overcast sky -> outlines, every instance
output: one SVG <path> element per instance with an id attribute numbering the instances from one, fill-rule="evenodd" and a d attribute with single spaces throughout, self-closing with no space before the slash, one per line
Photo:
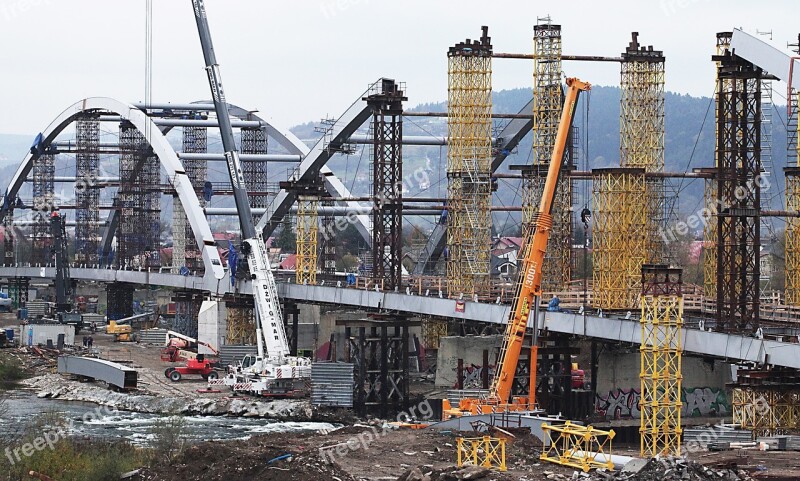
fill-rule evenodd
<path id="1" fill-rule="evenodd" d="M 800 4 L 797 0 L 756 1 L 752 0 L 561 1 L 387 0 L 206 0 L 211 29 L 229 101 L 259 111 L 283 127 L 342 113 L 372 81 L 384 75 L 407 83 L 409 105 L 446 99 L 446 50 L 456 42 L 479 36 L 481 25 L 488 25 L 496 52 L 531 53 L 532 27 L 539 17 L 550 15 L 554 22 L 562 24 L 564 54 L 618 56 L 630 40 L 631 31 L 640 31 L 640 42 L 664 51 L 667 59 L 667 90 L 707 97 L 713 93 L 714 74 L 711 59 L 716 32 L 741 27 L 750 32 L 773 31 L 772 44 L 785 50 L 787 41 L 798 39 Z M 145 87 L 145 0 L 0 0 L 0 59 L 2 63 L 0 133 L 36 134 L 71 103 L 88 96 L 108 96 L 127 101 L 142 100 Z M 185 102 L 209 97 L 201 50 L 189 0 L 156 0 L 154 10 L 153 101 Z M 530 86 L 532 62 L 494 59 L 494 89 Z M 619 84 L 618 64 L 564 63 L 566 73 L 602 86 Z"/>

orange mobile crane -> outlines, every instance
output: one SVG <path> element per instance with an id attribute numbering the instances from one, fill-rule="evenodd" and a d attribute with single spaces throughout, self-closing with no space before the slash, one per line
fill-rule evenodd
<path id="1" fill-rule="evenodd" d="M 533 233 L 526 233 L 523 255 L 523 267 L 519 272 L 516 295 L 498 361 L 498 369 L 486 398 L 466 398 L 460 400 L 458 408 L 452 408 L 448 399 L 443 401 L 443 419 L 465 415 L 485 414 L 497 412 L 533 410 L 535 406 L 536 374 L 537 351 L 536 338 L 537 328 L 534 323 L 534 337 L 531 343 L 530 392 L 528 397 L 516 397 L 510 399 L 512 385 L 528 323 L 530 310 L 536 313 L 541 292 L 542 266 L 552 225 L 551 212 L 569 133 L 574 117 L 575 108 L 580 92 L 590 90 L 591 85 L 574 78 L 568 78 L 566 94 L 558 130 L 538 211 L 533 223 L 535 227 Z"/>

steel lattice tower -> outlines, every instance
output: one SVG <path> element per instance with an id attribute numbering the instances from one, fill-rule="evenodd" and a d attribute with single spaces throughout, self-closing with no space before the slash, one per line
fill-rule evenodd
<path id="1" fill-rule="evenodd" d="M 318 242 L 318 218 L 319 196 L 298 196 L 297 201 L 298 208 L 297 215 L 296 238 L 296 284 L 316 284 Z"/>
<path id="2" fill-rule="evenodd" d="M 4 247 L 4 257 L 3 266 L 8 267 L 15 265 L 15 241 L 16 233 L 13 226 L 14 210 L 13 201 L 7 211 L 6 215 L 3 219 Z"/>
<path id="3" fill-rule="evenodd" d="M 99 136 L 99 123 L 96 119 L 86 118 L 76 121 L 76 175 L 77 179 L 75 187 L 76 197 L 75 259 L 77 264 L 97 264 L 99 255 L 98 251 L 99 243 L 99 189 L 95 183 L 99 172 L 99 156 L 98 152 Z"/>
<path id="4" fill-rule="evenodd" d="M 719 209 L 717 190 L 716 171 L 719 156 L 717 143 L 715 147 L 714 176 L 706 180 L 704 193 L 706 210 L 710 214 L 704 227 L 704 249 L 703 256 L 704 278 L 704 296 L 706 300 L 712 300 L 716 303 L 717 295 L 717 223 L 716 214 Z M 729 49 L 732 36 L 732 32 L 721 32 L 716 34 L 716 55 L 719 56 Z M 718 106 L 719 98 L 715 95 L 715 138 L 719 138 L 719 110 Z M 730 83 L 728 79 L 723 78 L 718 80 L 717 89 L 722 88 L 726 91 L 729 89 Z M 715 62 L 719 69 L 719 61 Z"/>
<path id="5" fill-rule="evenodd" d="M 268 184 L 268 163 L 265 161 L 247 161 L 243 163 L 243 173 L 245 184 L 248 188 L 248 194 L 252 208 L 267 208 L 270 202 Z M 261 128 L 243 128 L 241 131 L 241 154 L 268 154 L 268 138 L 266 130 Z"/>
<path id="6" fill-rule="evenodd" d="M 121 123 L 120 128 L 120 186 L 118 192 L 118 201 L 121 212 L 117 238 L 117 266 L 144 267 L 151 267 L 160 265 L 160 163 L 148 145 L 143 135 L 129 123 Z"/>
<path id="7" fill-rule="evenodd" d="M 191 271 L 201 272 L 204 268 L 202 255 L 197 246 L 192 228 L 187 221 L 185 211 L 178 206 L 179 200 L 176 194 L 173 198 L 173 269 L 179 270 L 181 266 L 185 266 Z M 203 160 L 185 159 L 182 162 L 191 183 L 202 207 L 206 204 L 203 195 L 204 186 L 207 176 L 207 162 Z M 207 153 L 207 129 L 203 127 L 183 127 L 182 149 L 183 153 Z"/>
<path id="8" fill-rule="evenodd" d="M 664 133 L 665 129 L 664 110 L 664 75 L 665 59 L 661 51 L 653 50 L 652 46 L 640 48 L 637 32 L 633 32 L 631 42 L 622 55 L 621 71 L 620 130 L 620 162 L 622 167 L 642 168 L 647 172 L 664 172 Z M 646 182 L 647 229 L 639 235 L 646 236 L 646 263 L 660 263 L 665 259 L 666 251 L 662 233 L 666 225 L 666 214 L 664 194 L 664 178 L 648 178 Z"/>
<path id="9" fill-rule="evenodd" d="M 55 159 L 52 154 L 43 154 L 33 159 L 33 196 L 32 200 L 33 206 L 33 217 L 31 261 L 33 265 L 43 265 L 49 263 L 51 255 L 52 237 L 50 230 L 50 224 L 49 213 L 55 209 L 54 189 Z"/>
<path id="10" fill-rule="evenodd" d="M 481 40 L 461 42 L 448 50 L 448 180 L 447 277 L 450 296 L 487 294 L 489 288 L 492 190 L 491 184 L 492 134 L 492 99 L 491 84 L 492 48 L 488 28 L 483 26 Z"/>
<path id="11" fill-rule="evenodd" d="M 371 155 L 373 209 L 372 214 L 372 278 L 377 283 L 382 283 L 384 289 L 393 290 L 401 286 L 402 278 L 402 191 L 403 187 L 402 172 L 402 125 L 403 101 L 407 100 L 400 87 L 392 79 L 382 79 L 380 83 L 374 86 L 375 90 L 365 98 L 373 113 L 371 128 L 373 140 L 373 147 Z"/>
<path id="12" fill-rule="evenodd" d="M 761 171 L 761 87 L 764 76 L 761 69 L 735 55 L 727 51 L 713 58 L 718 61 L 717 110 L 717 191 L 720 207 L 717 217 L 717 306 L 716 330 L 736 332 L 752 332 L 759 327 L 760 292 L 760 203 L 761 189 L 759 179 Z"/>
<path id="13" fill-rule="evenodd" d="M 682 270 L 663 265 L 647 265 L 642 266 L 641 320 L 640 318 L 642 342 L 640 346 L 641 367 L 640 434 L 640 456 L 649 458 L 659 455 L 679 456 L 681 437 L 681 385 L 682 379 L 681 362 L 682 354 L 681 331 L 683 325 Z"/>
<path id="14" fill-rule="evenodd" d="M 798 140 L 800 133 L 800 124 L 798 120 L 798 106 L 800 106 L 800 93 L 793 89 L 788 97 L 787 141 L 788 161 L 789 166 L 785 169 L 786 191 L 786 208 L 790 211 L 800 211 L 800 144 Z M 800 305 L 800 217 L 786 217 L 785 244 L 785 272 L 786 276 L 785 293 L 786 303 L 790 305 Z M 800 36 L 798 36 L 798 50 L 794 53 L 800 53 Z"/>
<path id="15" fill-rule="evenodd" d="M 646 244 L 646 239 L 641 233 L 645 231 L 647 224 L 647 211 L 641 208 L 641 201 L 647 193 L 644 169 L 627 168 L 593 169 L 593 192 L 594 218 L 593 237 L 594 241 L 593 256 L 593 307 L 606 310 L 629 309 L 637 306 L 641 296 L 641 267 L 644 263 Z"/>
<path id="16" fill-rule="evenodd" d="M 335 218 L 332 211 L 323 214 L 320 218 L 321 239 L 319 239 L 320 263 L 320 272 L 332 280 L 336 272 L 336 256 L 335 233 L 336 229 L 335 224 Z M 322 197 L 320 203 L 323 208 L 333 208 L 335 203 L 329 195 Z"/>
<path id="17" fill-rule="evenodd" d="M 532 235 L 534 230 L 533 217 L 538 208 L 559 125 L 563 102 L 561 58 L 562 53 L 561 26 L 549 23 L 534 25 L 534 54 L 533 91 L 532 168 L 522 168 L 522 230 L 524 238 Z M 568 175 L 573 163 L 566 149 L 563 161 L 561 180 L 557 186 L 552 209 L 553 224 L 543 269 L 542 288 L 546 291 L 556 291 L 565 289 L 571 279 L 572 255 L 572 214 L 574 181 Z"/>

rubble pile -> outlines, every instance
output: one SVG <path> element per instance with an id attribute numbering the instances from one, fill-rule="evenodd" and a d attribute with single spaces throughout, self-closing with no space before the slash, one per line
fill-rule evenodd
<path id="1" fill-rule="evenodd" d="M 591 473 L 580 473 L 577 479 L 584 479 L 588 481 L 625 481 L 629 480 L 644 481 L 749 481 L 754 479 L 746 472 L 742 470 L 729 468 L 717 468 L 705 466 L 696 462 L 680 458 L 667 457 L 661 458 L 657 457 L 649 460 L 643 460 L 637 459 L 628 463 L 622 470 L 611 472 L 601 469 Z M 560 480 L 575 479 L 563 475 L 547 474 L 546 479 Z"/>
<path id="2" fill-rule="evenodd" d="M 496 473 L 486 468 L 474 466 L 469 466 L 461 468 L 455 467 L 451 467 L 437 470 L 433 469 L 429 466 L 422 466 L 413 468 L 407 471 L 396 480 L 399 481 L 443 481 L 488 480 L 490 475 Z"/>

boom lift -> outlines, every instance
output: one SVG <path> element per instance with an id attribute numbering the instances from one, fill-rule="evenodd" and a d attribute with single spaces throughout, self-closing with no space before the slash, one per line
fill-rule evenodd
<path id="1" fill-rule="evenodd" d="M 51 213 L 50 222 L 51 232 L 53 239 L 53 253 L 56 276 L 54 284 L 56 296 L 55 309 L 56 317 L 59 323 L 73 326 L 77 335 L 83 325 L 81 314 L 73 311 L 73 286 L 69 271 L 68 250 L 65 218 L 55 211 Z"/>
<path id="2" fill-rule="evenodd" d="M 277 289 L 263 240 L 255 228 L 239 155 L 235 142 L 219 68 L 215 55 L 203 0 L 192 0 L 194 13 L 204 57 L 208 78 L 231 182 L 233 194 L 239 218 L 243 240 L 241 250 L 246 256 L 251 276 L 257 327 L 257 356 L 246 366 L 240 365 L 226 378 L 225 383 L 241 390 L 257 394 L 279 394 L 296 392 L 295 383 L 304 384 L 305 379 L 310 378 L 311 360 L 307 358 L 290 356 Z"/>
<path id="3" fill-rule="evenodd" d="M 519 272 L 516 295 L 498 361 L 498 369 L 486 398 L 466 398 L 460 400 L 458 408 L 452 408 L 448 399 L 443 401 L 443 419 L 465 415 L 485 414 L 497 412 L 533 410 L 535 406 L 535 382 L 538 345 L 536 345 L 538 305 L 541 293 L 542 266 L 552 224 L 551 212 L 568 137 L 574 117 L 574 112 L 580 91 L 590 91 L 590 84 L 574 78 L 568 78 L 566 95 L 558 129 L 538 212 L 535 219 L 535 231 L 527 236 L 524 248 L 523 267 Z M 531 309 L 534 311 L 533 338 L 531 344 L 531 379 L 529 397 L 515 397 L 509 400 L 513 381 L 518 362 Z"/>

